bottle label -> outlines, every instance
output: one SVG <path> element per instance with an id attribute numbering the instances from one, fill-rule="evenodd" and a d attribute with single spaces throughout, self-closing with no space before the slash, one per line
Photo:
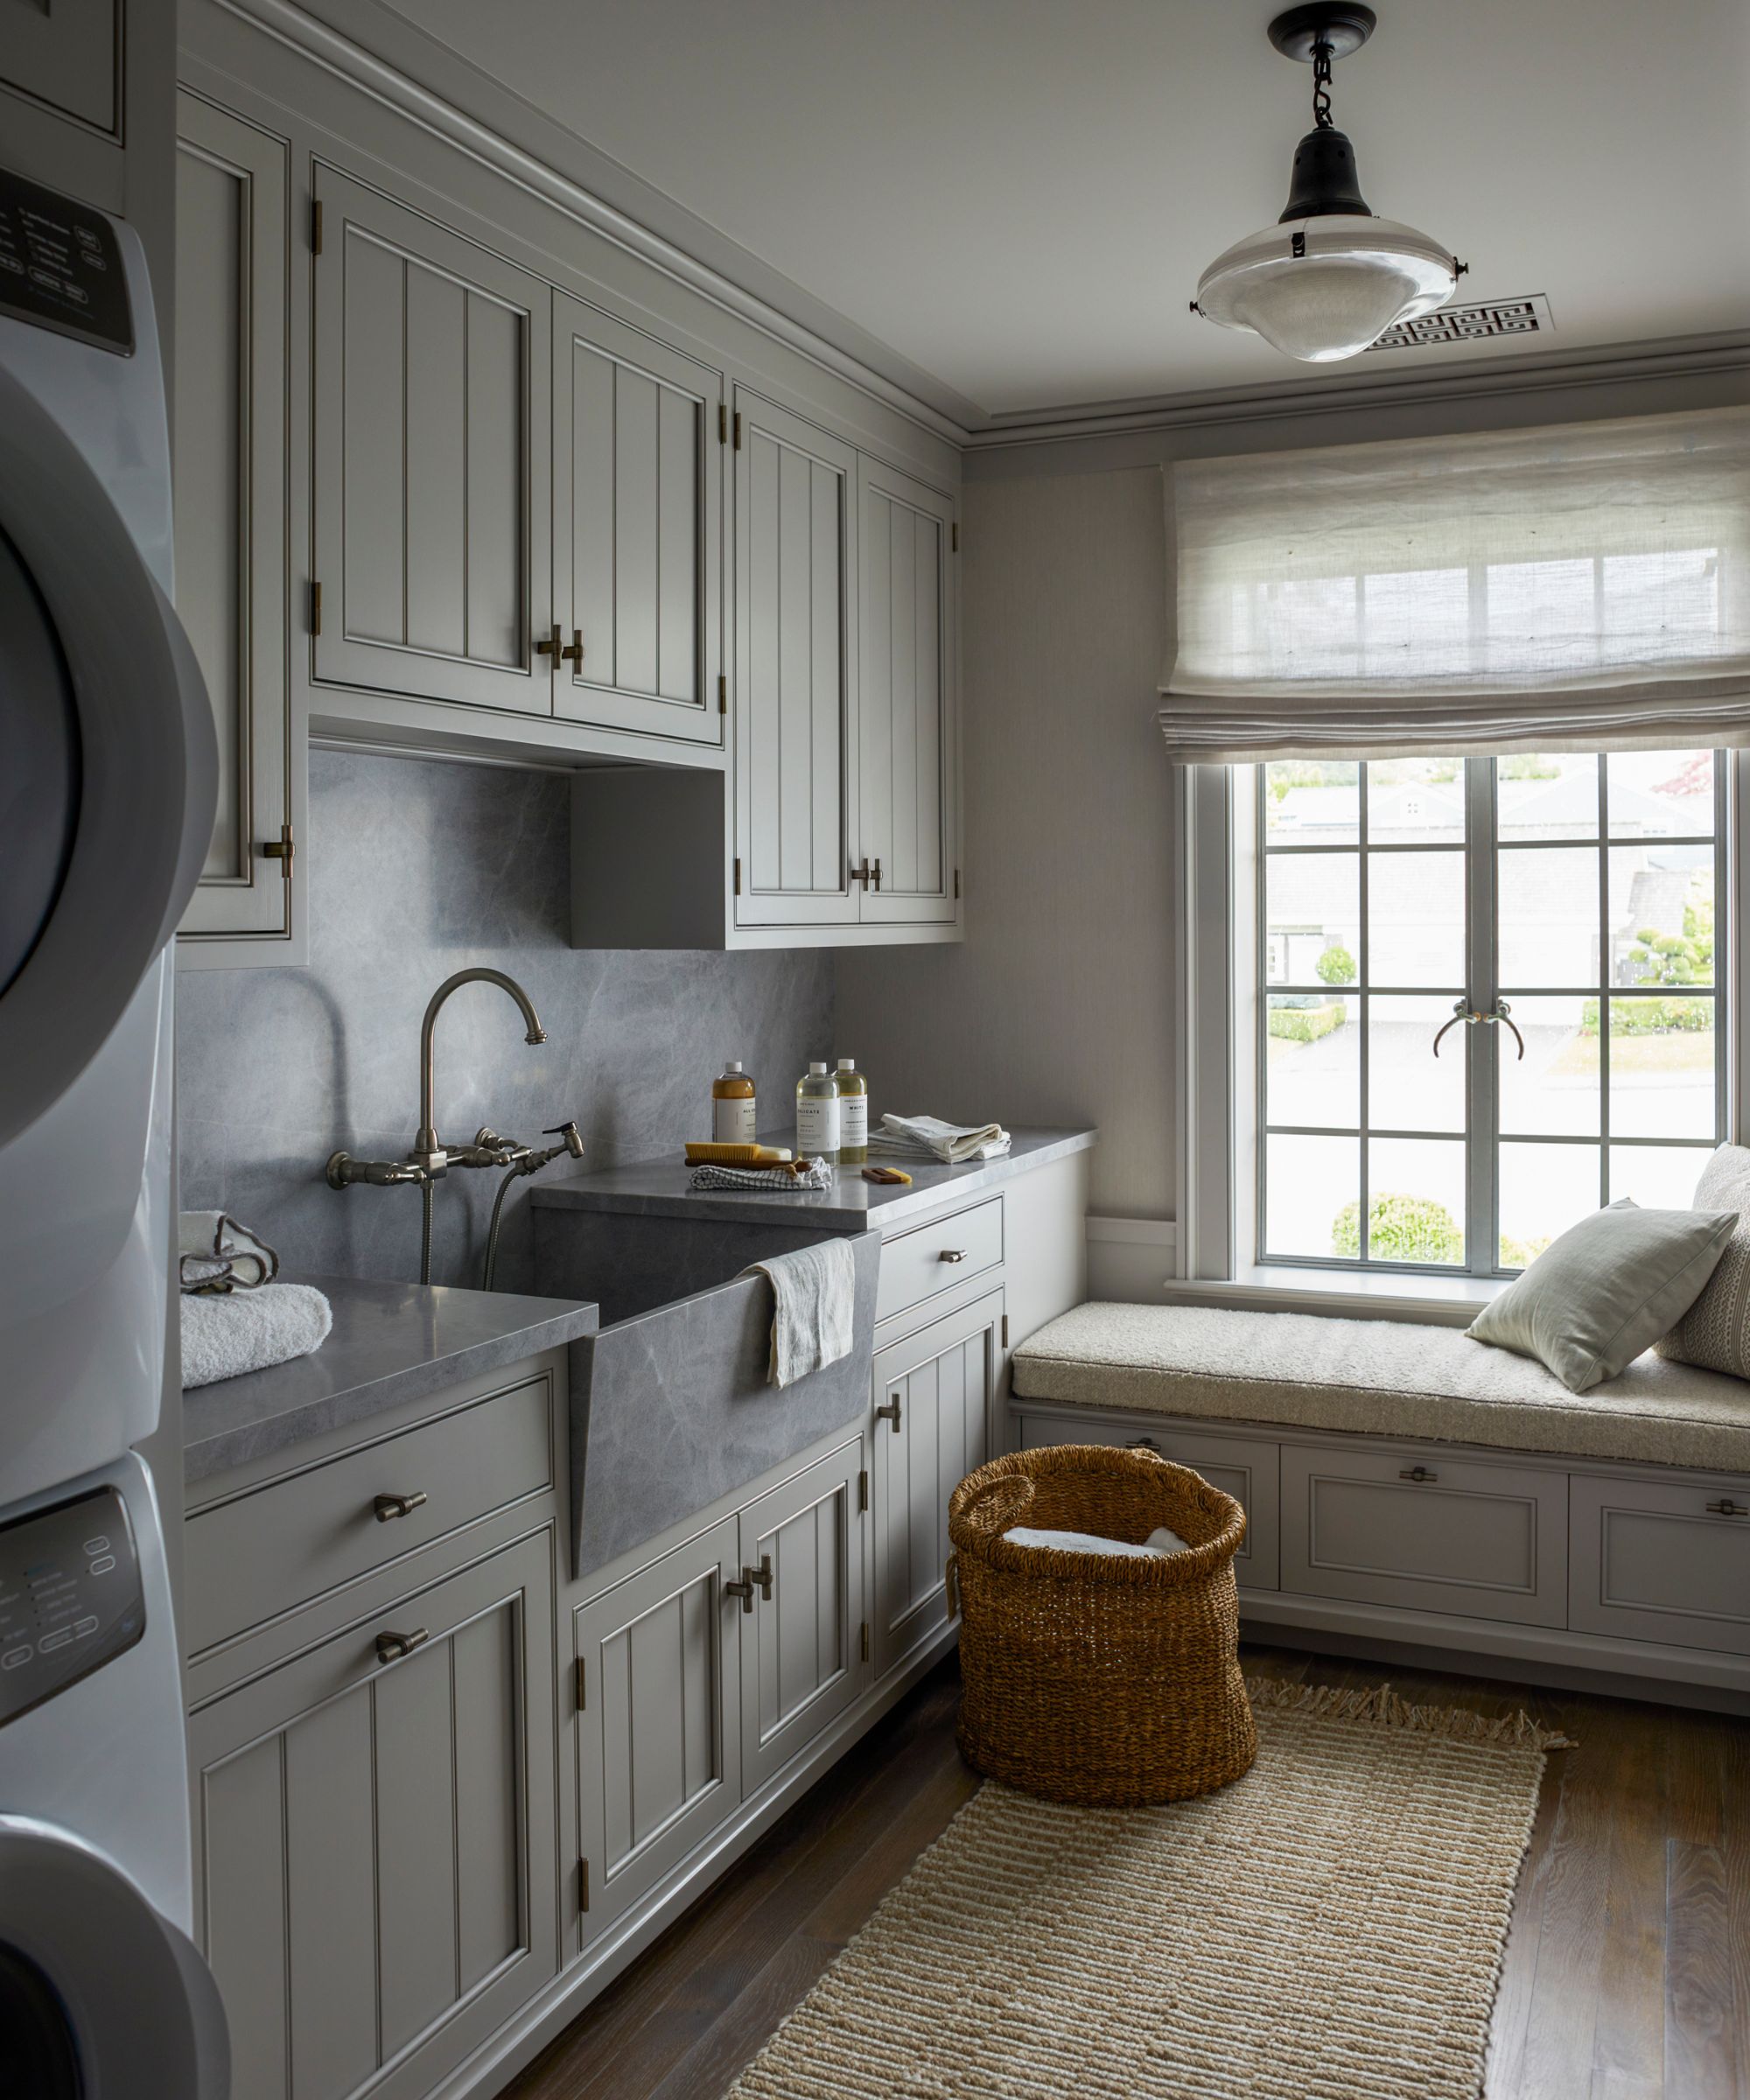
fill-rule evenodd
<path id="1" fill-rule="evenodd" d="M 843 1149 L 866 1148 L 868 1134 L 868 1098 L 866 1095 L 846 1095 L 840 1098 L 840 1143 Z"/>
<path id="2" fill-rule="evenodd" d="M 756 1132 L 756 1103 L 754 1098 L 744 1096 L 713 1100 L 713 1142 L 732 1144 L 754 1144 Z"/>
<path id="3" fill-rule="evenodd" d="M 839 1113 L 841 1103 L 836 1097 L 799 1096 L 796 1105 L 796 1150 L 801 1156 L 808 1157 L 825 1154 L 835 1158 L 840 1147 Z"/>

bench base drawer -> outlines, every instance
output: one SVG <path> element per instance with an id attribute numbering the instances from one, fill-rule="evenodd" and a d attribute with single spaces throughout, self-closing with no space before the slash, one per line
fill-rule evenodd
<path id="1" fill-rule="evenodd" d="M 1571 1478 L 1571 1516 L 1573 1540 L 1571 1623 L 1574 1630 L 1750 1655 L 1750 1489 L 1741 1480 L 1730 1486 L 1685 1485 L 1575 1474 Z"/>
<path id="2" fill-rule="evenodd" d="M 1281 1586 L 1284 1591 L 1557 1628 L 1567 1622 L 1567 1479 L 1564 1473 L 1455 1459 L 1437 1446 L 1364 1452 L 1284 1444 L 1281 1450 Z"/>

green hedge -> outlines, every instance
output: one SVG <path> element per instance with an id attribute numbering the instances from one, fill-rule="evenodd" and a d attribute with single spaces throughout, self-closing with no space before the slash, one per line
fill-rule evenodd
<path id="1" fill-rule="evenodd" d="M 1613 1038 L 1680 1032 L 1708 1032 L 1714 1026 L 1714 1002 L 1711 999 L 1657 997 L 1620 997 L 1612 999 L 1610 1032 Z M 1584 1002 L 1581 1026 L 1584 1034 L 1597 1035 L 1600 1028 L 1600 1001 L 1594 998 Z"/>
<path id="2" fill-rule="evenodd" d="M 1317 1006 L 1292 1008 L 1272 1004 L 1267 1013 L 1267 1029 L 1272 1038 L 1306 1044 L 1320 1040 L 1344 1025 L 1348 1018 L 1347 1005 L 1339 1002 Z"/>
<path id="3" fill-rule="evenodd" d="M 1437 1201 L 1404 1194 L 1383 1192 L 1371 1197 L 1368 1214 L 1368 1253 L 1373 1259 L 1458 1265 L 1464 1259 L 1464 1234 L 1449 1211 Z M 1333 1223 L 1332 1252 L 1340 1258 L 1356 1259 L 1360 1255 L 1360 1201 L 1352 1200 L 1339 1211 Z"/>

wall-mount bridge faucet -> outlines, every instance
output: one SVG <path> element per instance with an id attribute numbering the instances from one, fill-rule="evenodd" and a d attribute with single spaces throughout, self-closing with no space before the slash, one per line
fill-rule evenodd
<path id="1" fill-rule="evenodd" d="M 513 1180 L 535 1173 L 563 1152 L 581 1159 L 585 1146 L 574 1120 L 542 1133 L 558 1137 L 561 1143 L 539 1150 L 501 1137 L 482 1126 L 471 1144 L 446 1148 L 435 1126 L 433 1034 L 437 1018 L 449 998 L 466 983 L 486 982 L 498 985 L 517 1005 L 524 1019 L 527 1044 L 538 1046 L 548 1040 L 526 991 L 505 972 L 478 966 L 455 973 L 437 989 L 427 1006 L 421 1026 L 419 1124 L 410 1152 L 402 1160 L 359 1160 L 345 1151 L 336 1151 L 326 1162 L 326 1178 L 337 1191 L 360 1183 L 379 1186 L 413 1185 L 421 1188 L 423 1214 L 421 1283 L 430 1284 L 434 1185 L 453 1166 L 467 1168 L 500 1167 L 508 1170 L 494 1206 L 485 1261 L 484 1288 L 492 1289 L 504 1198 Z"/>

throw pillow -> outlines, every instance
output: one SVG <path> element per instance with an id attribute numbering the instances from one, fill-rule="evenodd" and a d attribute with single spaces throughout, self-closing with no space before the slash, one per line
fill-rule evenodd
<path id="1" fill-rule="evenodd" d="M 1471 1323 L 1470 1336 L 1538 1360 L 1572 1391 L 1583 1392 L 1618 1374 L 1681 1320 L 1706 1284 L 1741 1218 L 1736 1211 L 1643 1209 L 1625 1199 L 1589 1216 L 1559 1237 Z"/>
<path id="2" fill-rule="evenodd" d="M 1712 1153 L 1698 1183 L 1693 1203 L 1698 1210 L 1736 1210 L 1738 1222 L 1710 1278 L 1686 1314 L 1656 1346 L 1660 1355 L 1750 1380 L 1750 1149 L 1726 1144 Z"/>

